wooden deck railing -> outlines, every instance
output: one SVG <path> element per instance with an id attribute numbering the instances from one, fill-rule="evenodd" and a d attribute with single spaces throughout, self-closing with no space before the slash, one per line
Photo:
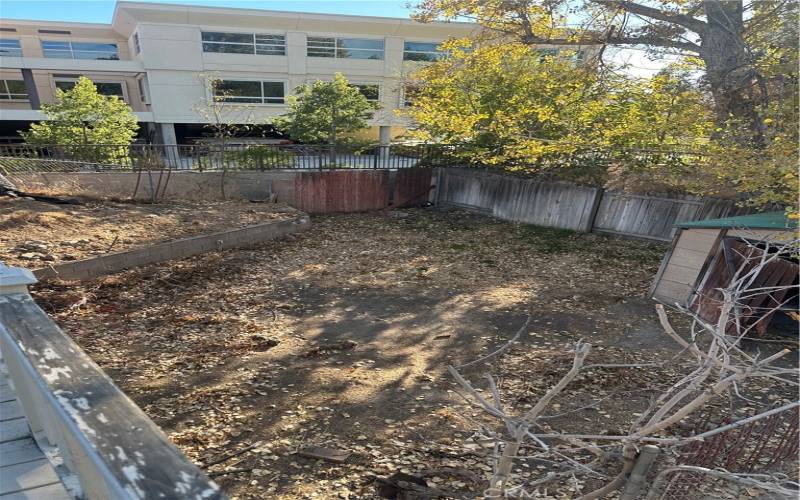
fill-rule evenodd
<path id="1" fill-rule="evenodd" d="M 67 469 L 79 479 L 82 498 L 90 499 L 225 499 L 219 487 L 210 480 L 175 447 L 155 424 L 124 394 L 89 356 L 63 332 L 33 300 L 27 292 L 27 286 L 36 282 L 31 272 L 20 268 L 11 268 L 0 263 L 0 348 L 11 380 L 33 433 L 56 447 Z"/>

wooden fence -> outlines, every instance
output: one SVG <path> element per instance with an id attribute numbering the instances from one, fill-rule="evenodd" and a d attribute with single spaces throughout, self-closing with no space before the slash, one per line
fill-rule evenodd
<path id="1" fill-rule="evenodd" d="M 315 214 L 341 212 L 355 212 L 420 205 L 427 202 L 431 188 L 431 168 L 415 167 L 392 171 L 387 169 L 369 170 L 337 170 L 318 172 L 296 172 L 294 180 L 294 195 L 292 205 L 308 213 Z"/>
<path id="2" fill-rule="evenodd" d="M 595 231 L 670 242 L 675 232 L 674 225 L 678 222 L 734 216 L 750 212 L 729 200 L 689 197 L 646 196 L 606 191 L 602 188 L 581 186 L 563 182 L 546 182 L 461 168 L 440 168 L 437 174 L 437 203 L 471 209 L 505 220 L 586 232 Z"/>

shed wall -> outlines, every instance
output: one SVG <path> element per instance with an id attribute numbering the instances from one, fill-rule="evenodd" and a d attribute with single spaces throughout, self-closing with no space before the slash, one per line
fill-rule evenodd
<path id="1" fill-rule="evenodd" d="M 663 268 L 656 283 L 652 294 L 654 298 L 667 304 L 675 304 L 686 305 L 705 262 L 713 248 L 721 229 L 687 229 L 682 231 L 672 251 L 666 255 L 662 264 Z"/>

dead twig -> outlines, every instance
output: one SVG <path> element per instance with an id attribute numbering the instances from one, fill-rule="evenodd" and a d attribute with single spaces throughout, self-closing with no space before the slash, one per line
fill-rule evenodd
<path id="1" fill-rule="evenodd" d="M 222 463 L 230 459 L 245 453 L 252 450 L 260 445 L 260 442 L 256 442 L 246 447 L 236 451 L 229 453 L 211 461 L 200 466 L 204 469 Z"/>
<path id="2" fill-rule="evenodd" d="M 225 475 L 242 473 L 254 471 L 252 467 L 250 468 L 242 468 L 226 470 L 208 473 L 207 476 L 211 478 L 217 477 Z"/>

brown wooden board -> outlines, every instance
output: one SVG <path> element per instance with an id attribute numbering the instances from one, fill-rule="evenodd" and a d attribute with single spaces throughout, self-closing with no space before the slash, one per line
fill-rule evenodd
<path id="1" fill-rule="evenodd" d="M 294 206 L 308 213 L 316 213 L 355 212 L 384 209 L 388 206 L 389 195 L 388 184 L 389 170 L 337 170 L 320 172 L 299 172 L 295 178 L 295 189 Z"/>
<path id="2" fill-rule="evenodd" d="M 432 168 L 415 168 L 398 169 L 393 200 L 393 205 L 398 208 L 402 207 L 417 206 L 421 205 L 427 202 L 431 188 L 431 182 Z"/>
<path id="3" fill-rule="evenodd" d="M 721 245 L 709 267 L 691 307 L 706 322 L 714 324 L 719 320 L 720 312 L 724 297 L 721 290 L 729 287 L 736 272 L 741 268 L 740 275 L 753 269 L 763 254 L 762 250 L 754 247 L 743 241 L 732 238 L 726 238 L 723 245 Z M 755 331 L 763 335 L 773 314 L 765 314 L 767 310 L 779 305 L 786 297 L 786 289 L 769 294 L 756 294 L 743 300 L 741 319 L 743 328 L 755 325 Z M 798 277 L 798 265 L 786 259 L 776 258 L 766 265 L 748 288 L 752 289 L 766 287 L 787 287 Z M 735 329 L 735 325 L 732 321 L 728 326 L 729 331 Z"/>

